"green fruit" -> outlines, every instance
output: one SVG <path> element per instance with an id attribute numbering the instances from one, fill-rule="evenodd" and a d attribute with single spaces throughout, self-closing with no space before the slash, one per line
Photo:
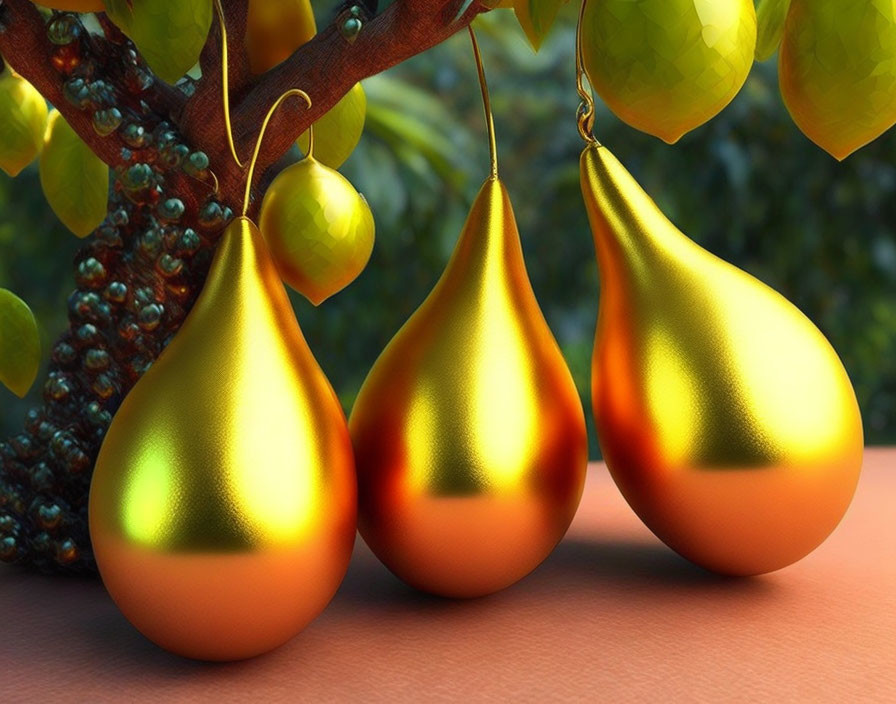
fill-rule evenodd
<path id="1" fill-rule="evenodd" d="M 57 110 L 53 110 L 48 119 L 43 149 L 40 156 L 39 167 L 40 180 L 46 199 L 59 219 L 78 237 L 86 237 L 104 220 L 107 210 L 109 183 L 109 168 L 73 130 Z"/>
<path id="2" fill-rule="evenodd" d="M 584 66 L 591 84 L 613 111 L 629 125 L 674 144 L 684 134 L 714 117 L 734 98 L 744 83 L 752 65 L 757 35 L 756 14 L 752 0 L 591 0 L 586 7 L 582 28 Z"/>
<path id="3" fill-rule="evenodd" d="M 299 47 L 314 37 L 317 31 L 314 15 L 309 0 L 250 0 L 247 19 L 246 46 L 252 72 L 256 74 L 263 73 L 285 60 Z"/>
<path id="4" fill-rule="evenodd" d="M 262 204 L 259 226 L 284 281 L 317 305 L 349 284 L 363 271 L 372 252 L 375 234 L 375 223 L 367 202 L 342 175 L 310 156 L 283 170 L 269 187 Z"/>
<path id="5" fill-rule="evenodd" d="M 358 143 L 363 132 L 366 115 L 366 96 L 360 83 L 356 83 L 347 94 L 322 117 L 314 123 L 314 157 L 322 163 L 334 169 L 339 168 L 350 155 Z M 309 136 L 307 131 L 296 141 L 302 152 L 307 153 L 309 144 Z"/>
<path id="6" fill-rule="evenodd" d="M 779 83 L 786 106 L 797 125 L 809 138 L 839 160 L 877 138 L 896 123 L 896 8 L 891 0 L 793 0 L 786 22 L 779 60 Z"/>
<path id="7" fill-rule="evenodd" d="M 0 75 L 0 167 L 9 175 L 15 177 L 26 166 L 36 158 L 42 145 L 48 110 L 45 100 L 31 84 L 8 69 Z"/>
<path id="8" fill-rule="evenodd" d="M 36 377 L 40 360 L 40 340 L 36 321 L 29 307 L 23 301 L 8 290 L 0 289 L 0 381 L 19 397 L 24 397 L 32 385 Z"/>

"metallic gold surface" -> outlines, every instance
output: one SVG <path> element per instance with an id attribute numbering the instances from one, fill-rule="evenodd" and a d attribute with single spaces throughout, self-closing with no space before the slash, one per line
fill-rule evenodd
<path id="1" fill-rule="evenodd" d="M 669 143 L 675 143 L 684 134 L 714 117 L 735 97 L 743 85 L 752 66 L 757 34 L 754 0 L 589 0 L 581 21 L 583 61 L 589 81 L 614 113 L 633 127 L 658 137 Z"/>
<path id="2" fill-rule="evenodd" d="M 896 124 L 896 4 L 889 0 L 793 0 L 788 13 L 779 58 L 779 82 L 784 101 L 793 119 L 805 135 L 840 161 L 876 138 Z"/>
<path id="3" fill-rule="evenodd" d="M 540 311 L 528 279 L 510 199 L 500 181 L 490 177 L 480 191 L 451 260 L 434 290 L 382 353 L 362 387 L 349 422 L 358 461 L 360 532 L 370 547 L 395 574 L 419 589 L 450 597 L 474 597 L 497 591 L 524 577 L 547 556 L 566 531 L 580 500 L 587 460 L 586 435 L 582 408 L 571 375 Z"/>
<path id="4" fill-rule="evenodd" d="M 309 156 L 283 170 L 274 180 L 266 193 L 262 204 L 259 225 L 283 280 L 317 305 L 347 286 L 363 271 L 372 253 L 375 235 L 375 222 L 367 202 L 345 177 Z"/>
<path id="5" fill-rule="evenodd" d="M 861 419 L 853 390 L 840 360 L 820 331 L 786 299 L 754 278 L 706 251 L 677 231 L 608 149 L 590 144 L 581 158 L 582 188 L 595 241 L 601 277 L 601 301 L 593 364 L 593 403 L 602 450 L 613 477 L 628 502 L 655 534 L 683 556 L 709 569 L 732 575 L 750 575 L 776 570 L 802 558 L 820 544 L 839 523 L 852 498 L 862 463 L 863 442 Z"/>
<path id="6" fill-rule="evenodd" d="M 176 653 L 200 659 L 229 660 L 249 657 L 274 648 L 295 635 L 327 605 L 345 573 L 354 542 L 356 519 L 356 486 L 350 441 L 341 407 L 306 344 L 259 232 L 246 218 L 238 218 L 225 231 L 203 291 L 177 336 L 125 399 L 105 438 L 92 481 L 89 508 L 90 533 L 100 572 L 110 593 L 127 618 L 152 641 Z"/>

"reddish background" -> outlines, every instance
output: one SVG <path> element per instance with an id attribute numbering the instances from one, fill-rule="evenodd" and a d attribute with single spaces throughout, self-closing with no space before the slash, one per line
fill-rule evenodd
<path id="1" fill-rule="evenodd" d="M 0 569 L 0 702 L 293 701 L 549 700 L 727 702 L 896 702 L 896 450 L 870 449 L 856 499 L 839 529 L 820 549 L 796 565 L 765 577 L 739 580 L 719 578 L 690 565 L 660 544 L 626 507 L 601 464 L 592 468 L 581 508 L 569 535 L 544 565 L 518 585 L 498 595 L 474 601 L 452 602 L 415 593 L 392 577 L 359 541 L 348 577 L 328 610 L 301 635 L 269 656 L 234 664 L 204 664 L 173 657 L 144 640 L 118 613 L 98 582 L 43 577 L 8 567 Z"/>

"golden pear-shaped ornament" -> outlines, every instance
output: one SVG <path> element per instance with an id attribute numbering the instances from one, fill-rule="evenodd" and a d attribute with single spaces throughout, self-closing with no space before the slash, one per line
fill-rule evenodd
<path id="1" fill-rule="evenodd" d="M 349 284 L 365 269 L 373 250 L 375 235 L 375 222 L 367 201 L 343 175 L 320 162 L 310 153 L 305 158 L 283 170 L 270 185 L 262 203 L 259 225 L 283 280 L 317 306 Z"/>
<path id="2" fill-rule="evenodd" d="M 48 203 L 61 222 L 77 236 L 82 238 L 87 236 L 102 223 L 106 216 L 109 194 L 109 168 L 80 137 L 57 110 L 53 108 L 47 120 L 45 137 L 39 160 L 39 173 L 41 186 Z"/>
<path id="3" fill-rule="evenodd" d="M 397 576 L 418 589 L 449 597 L 477 597 L 512 585 L 540 564 L 565 534 L 579 503 L 588 460 L 583 410 L 571 375 L 541 312 L 528 279 L 511 202 L 493 164 L 493 174 L 480 189 L 449 264 L 432 292 L 384 350 L 363 384 L 348 422 L 356 452 L 359 487 L 359 530 L 370 548 Z"/>
<path id="4" fill-rule="evenodd" d="M 38 156 L 43 144 L 48 114 L 48 108 L 45 100 L 33 86 L 7 66 L 5 70 L 0 71 L 0 168 L 9 175 L 15 177 Z"/>
<path id="5" fill-rule="evenodd" d="M 832 532 L 849 506 L 860 472 L 863 450 L 862 424 L 854 392 L 842 363 L 824 336 L 796 307 L 763 283 L 704 250 L 676 229 L 607 148 L 592 142 L 581 155 L 581 184 L 594 237 L 601 278 L 600 308 L 592 371 L 593 405 L 601 447 L 612 476 L 632 508 L 658 537 L 686 558 L 709 569 L 729 575 L 753 575 L 783 568 L 810 553 Z"/>
<path id="6" fill-rule="evenodd" d="M 123 402 L 110 427 L 98 457 L 89 499 L 89 529 L 98 566 L 108 591 L 127 618 L 148 638 L 174 653 L 205 660 L 235 660 L 260 654 L 288 641 L 324 609 L 344 576 L 353 546 L 356 522 L 356 486 L 350 440 L 340 404 L 307 346 L 259 231 L 247 218 L 238 218 L 225 229 L 203 291 L 178 334 Z"/>

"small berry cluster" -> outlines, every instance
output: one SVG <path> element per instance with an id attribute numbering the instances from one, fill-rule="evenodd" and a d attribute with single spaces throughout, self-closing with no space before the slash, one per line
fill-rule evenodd
<path id="1" fill-rule="evenodd" d="M 76 289 L 68 299 L 69 328 L 53 346 L 42 406 L 29 411 L 23 432 L 0 444 L 0 560 L 33 566 L 45 571 L 94 572 L 87 525 L 87 498 L 93 465 L 108 426 L 125 395 L 158 356 L 181 325 L 207 274 L 216 240 L 234 213 L 212 197 L 208 157 L 184 144 L 175 127 L 151 110 L 144 97 L 155 79 L 126 39 L 119 44 L 91 36 L 74 13 L 54 13 L 47 25 L 52 64 L 62 77 L 64 99 L 80 110 L 91 111 L 93 127 L 99 136 L 117 138 L 122 145 L 120 165 L 115 168 L 108 216 L 74 260 Z"/>

